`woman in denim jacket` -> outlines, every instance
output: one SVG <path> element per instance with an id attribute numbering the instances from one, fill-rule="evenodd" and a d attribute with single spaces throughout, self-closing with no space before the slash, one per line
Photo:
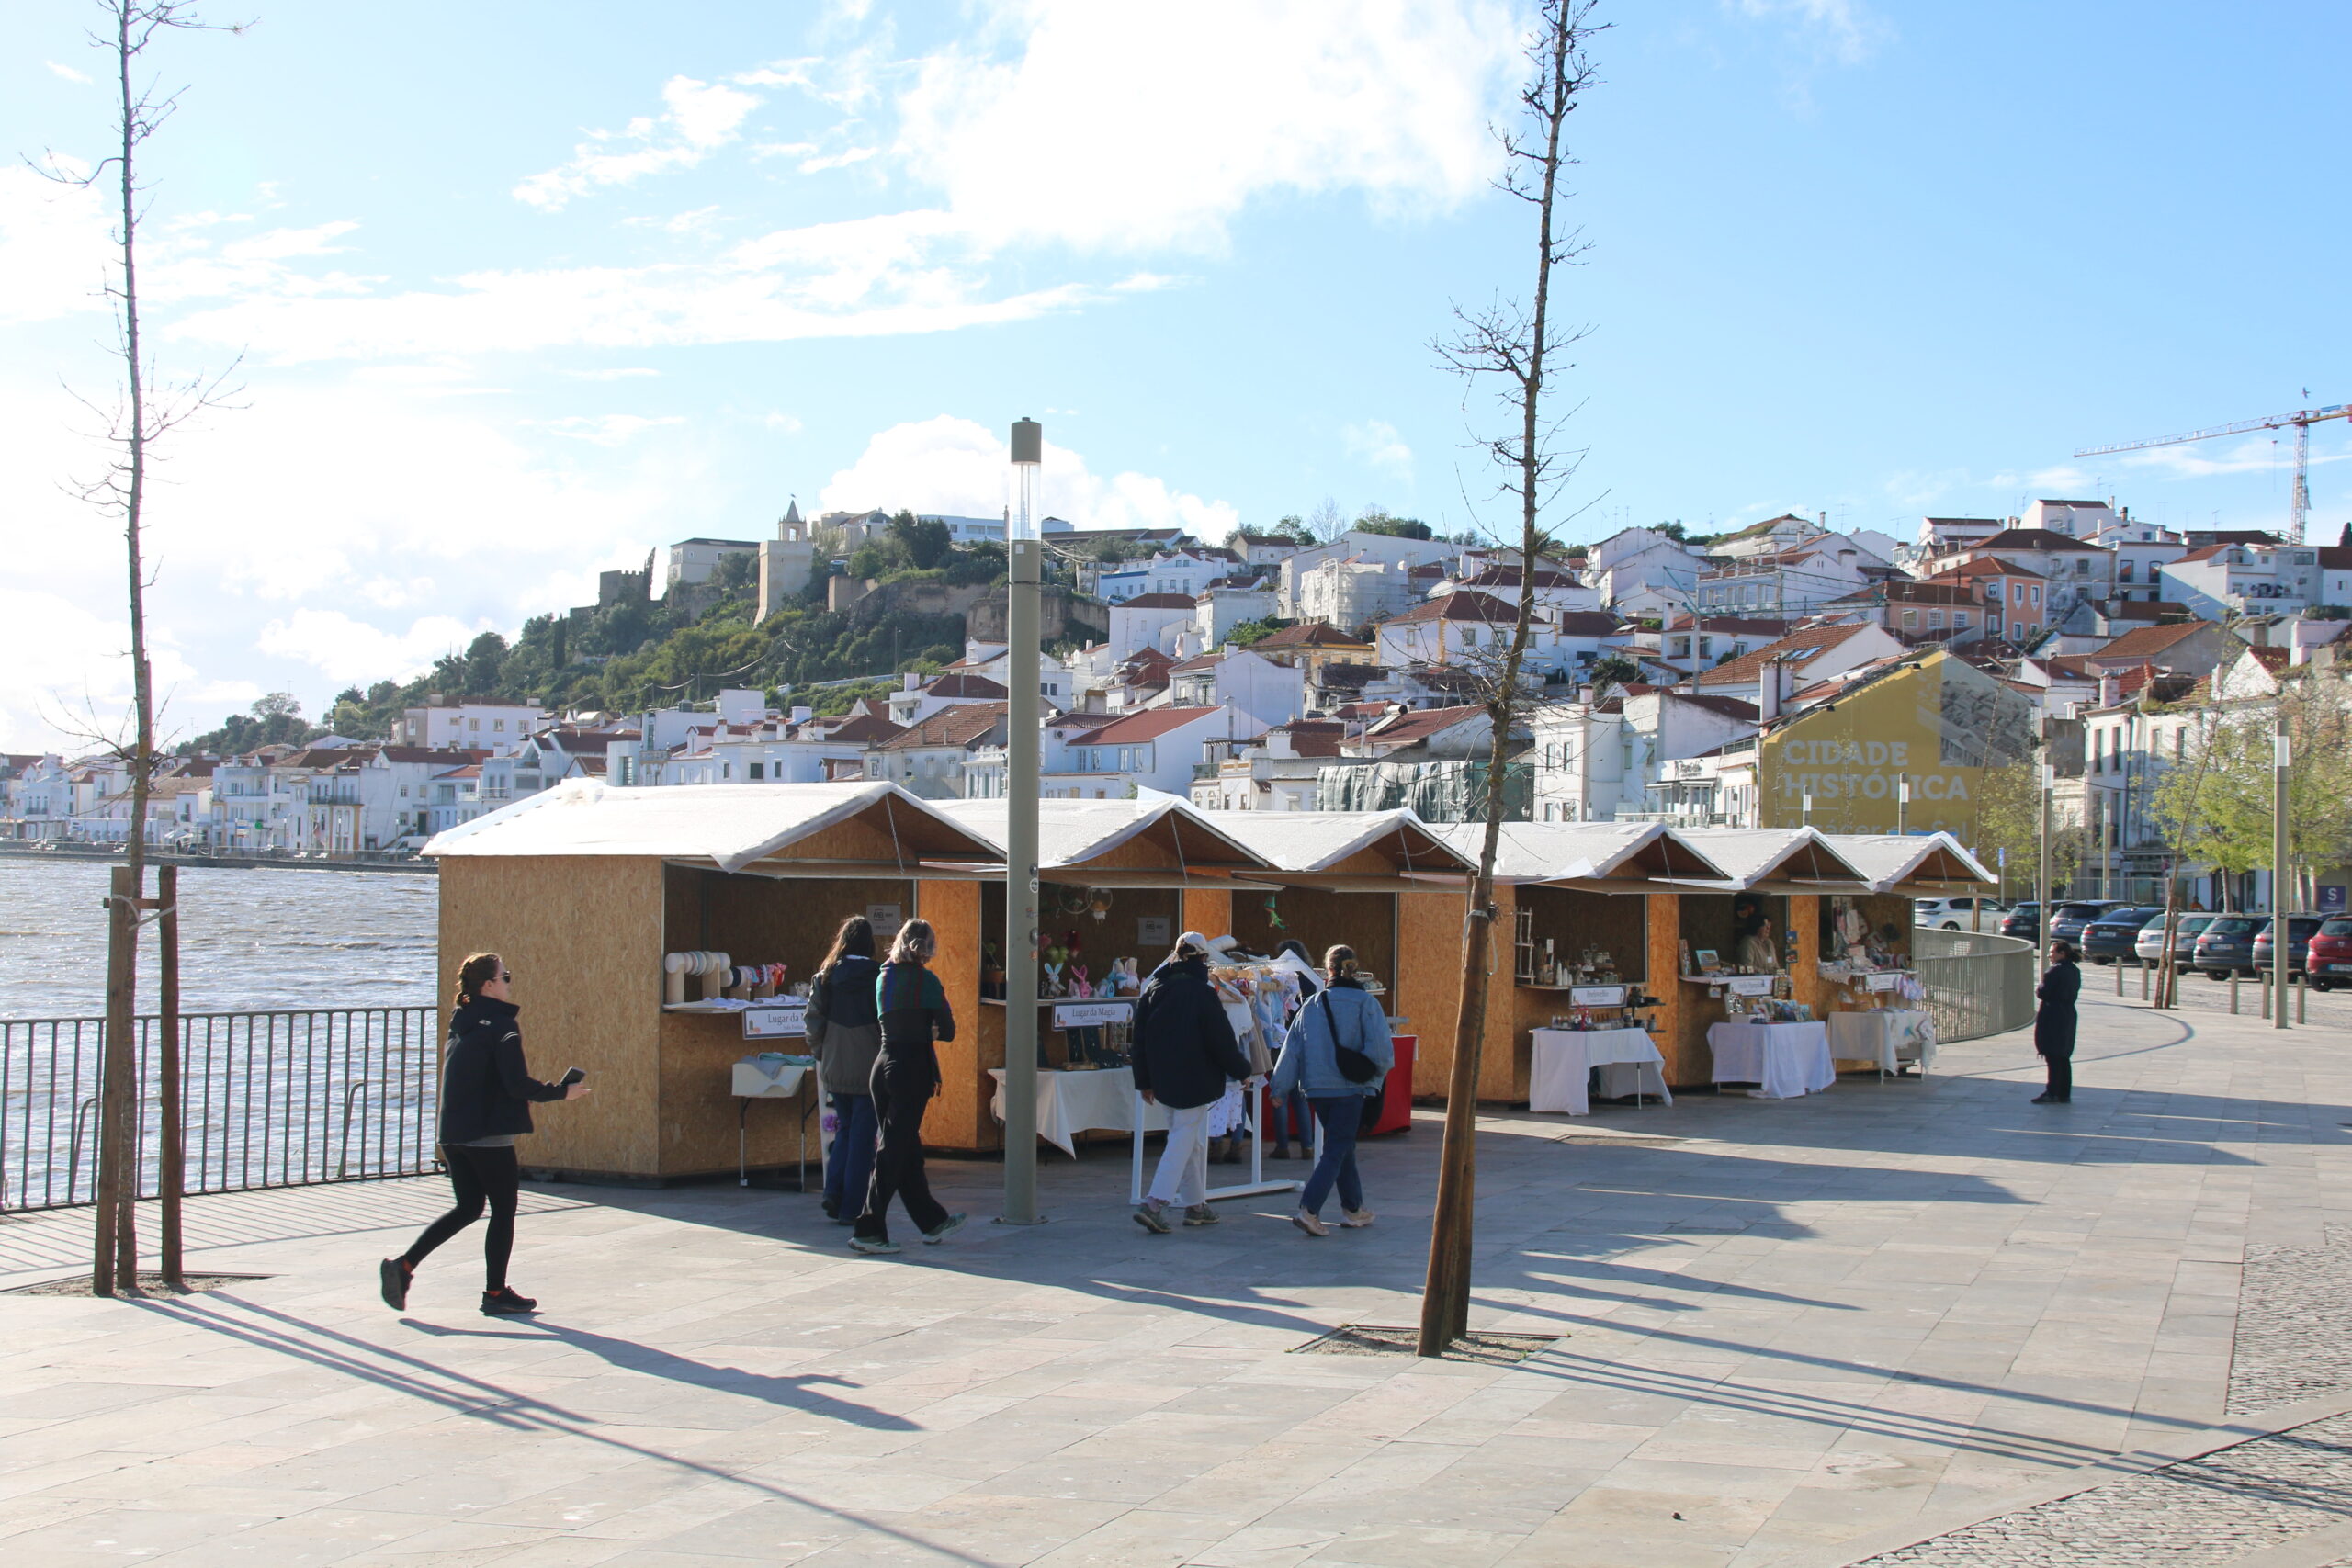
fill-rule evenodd
<path id="1" fill-rule="evenodd" d="M 1326 989 L 1300 1009 L 1287 1033 L 1272 1087 L 1276 1105 L 1294 1089 L 1303 1089 L 1323 1133 L 1323 1152 L 1305 1186 L 1293 1224 L 1310 1236 L 1329 1235 L 1319 1213 L 1336 1183 L 1343 1213 L 1341 1226 L 1359 1229 L 1372 1224 L 1374 1216 L 1365 1204 L 1354 1153 L 1365 1099 L 1377 1096 L 1395 1058 L 1388 1023 L 1376 999 L 1363 988 L 1352 949 L 1333 945 L 1325 954 Z M 1361 1082 L 1342 1071 L 1340 1048 L 1363 1055 L 1376 1070 Z"/>

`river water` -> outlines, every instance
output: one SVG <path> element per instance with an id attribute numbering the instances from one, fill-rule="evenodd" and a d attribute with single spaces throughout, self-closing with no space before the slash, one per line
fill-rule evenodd
<path id="1" fill-rule="evenodd" d="M 407 874 L 184 867 L 179 873 L 183 1011 L 191 1012 L 423 1005 L 434 1001 L 438 878 Z M 112 868 L 103 862 L 46 861 L 0 856 L 0 1018 L 93 1017 L 103 1012 L 107 931 L 101 907 Z M 142 932 L 138 1011 L 151 1014 L 155 1009 L 155 949 L 152 926 Z"/>

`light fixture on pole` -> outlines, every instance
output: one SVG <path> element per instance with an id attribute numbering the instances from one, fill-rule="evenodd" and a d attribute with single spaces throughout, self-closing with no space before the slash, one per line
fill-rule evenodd
<path id="1" fill-rule="evenodd" d="M 2052 799 L 2054 787 L 2054 768 L 2046 761 L 2039 765 L 2040 779 L 2036 877 L 2037 940 L 2039 966 L 2046 971 L 2050 961 L 2049 952 L 2052 922 L 2051 907 L 2051 838 Z"/>
<path id="2" fill-rule="evenodd" d="M 2271 896 L 2274 979 L 2275 1027 L 2283 1030 L 2289 1027 L 2287 997 L 2291 943 L 2291 921 L 2288 913 L 2288 805 L 2290 745 L 2283 708 L 2276 717 L 2274 734 L 2274 811 Z"/>
<path id="3" fill-rule="evenodd" d="M 1906 774 L 1899 774 L 1897 782 L 1897 835 L 1905 835 L 1907 831 L 1907 807 L 1911 798 L 1911 785 Z"/>
<path id="4" fill-rule="evenodd" d="M 1802 795 L 1802 807 L 1803 813 L 1802 825 L 1809 829 L 1811 825 L 1810 821 L 1813 807 L 1813 795 L 1808 792 Z"/>
<path id="5" fill-rule="evenodd" d="M 1039 1032 L 1038 801 L 1039 795 L 1041 537 L 1035 509 L 1035 488 L 1042 459 L 1042 426 L 1024 418 L 1012 425 L 1010 449 L 1017 495 L 1007 515 L 1008 596 L 1007 829 L 1005 885 L 1005 1141 L 1002 1224 L 1039 1224 L 1036 1190 L 1036 1077 Z"/>

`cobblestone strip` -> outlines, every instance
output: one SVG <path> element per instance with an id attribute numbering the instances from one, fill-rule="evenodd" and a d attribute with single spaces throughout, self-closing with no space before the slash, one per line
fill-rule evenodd
<path id="1" fill-rule="evenodd" d="M 2330 1226 L 2322 1245 L 2304 1247 L 2252 1247 L 2246 1250 L 2226 1409 L 2233 1415 L 2284 1405 L 2352 1387 L 2352 1229 Z"/>
<path id="2" fill-rule="evenodd" d="M 1867 1559 L 1867 1563 L 1936 1568 L 2109 1568 L 2120 1564 L 2159 1564 L 2165 1568 L 2196 1568 L 2222 1563 L 2352 1518 L 2352 1416 L 2338 1416 L 2000 1517 Z"/>

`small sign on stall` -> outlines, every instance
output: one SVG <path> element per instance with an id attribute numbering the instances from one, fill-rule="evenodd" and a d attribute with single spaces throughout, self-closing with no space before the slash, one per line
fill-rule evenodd
<path id="1" fill-rule="evenodd" d="M 1894 972 L 1878 972 L 1866 975 L 1864 978 L 1865 987 L 1869 992 L 1887 992 L 1894 989 L 1899 976 Z"/>
<path id="2" fill-rule="evenodd" d="M 806 1004 L 788 1006 L 755 1006 L 742 1011 L 743 1036 L 748 1039 L 789 1038 L 806 1038 Z"/>
<path id="3" fill-rule="evenodd" d="M 877 938 L 893 936 L 903 922 L 902 906 L 893 903 L 868 905 L 865 911 L 866 917 Z"/>
<path id="4" fill-rule="evenodd" d="M 1172 942 L 1169 919 L 1162 917 L 1142 917 L 1137 919 L 1137 944 L 1147 949 L 1168 947 Z"/>
<path id="5" fill-rule="evenodd" d="M 1053 1026 L 1061 1029 L 1096 1027 L 1126 1023 L 1131 1016 L 1132 1003 L 1125 1001 L 1056 1003 L 1053 1013 Z"/>
<path id="6" fill-rule="evenodd" d="M 1577 1007 L 1622 1007 L 1624 1003 L 1625 987 L 1619 986 L 1571 987 L 1569 997 L 1571 1005 Z"/>
<path id="7" fill-rule="evenodd" d="M 1769 997 L 1773 991 L 1774 976 L 1767 975 L 1724 976 L 1722 981 L 1730 995 L 1742 997 Z"/>

